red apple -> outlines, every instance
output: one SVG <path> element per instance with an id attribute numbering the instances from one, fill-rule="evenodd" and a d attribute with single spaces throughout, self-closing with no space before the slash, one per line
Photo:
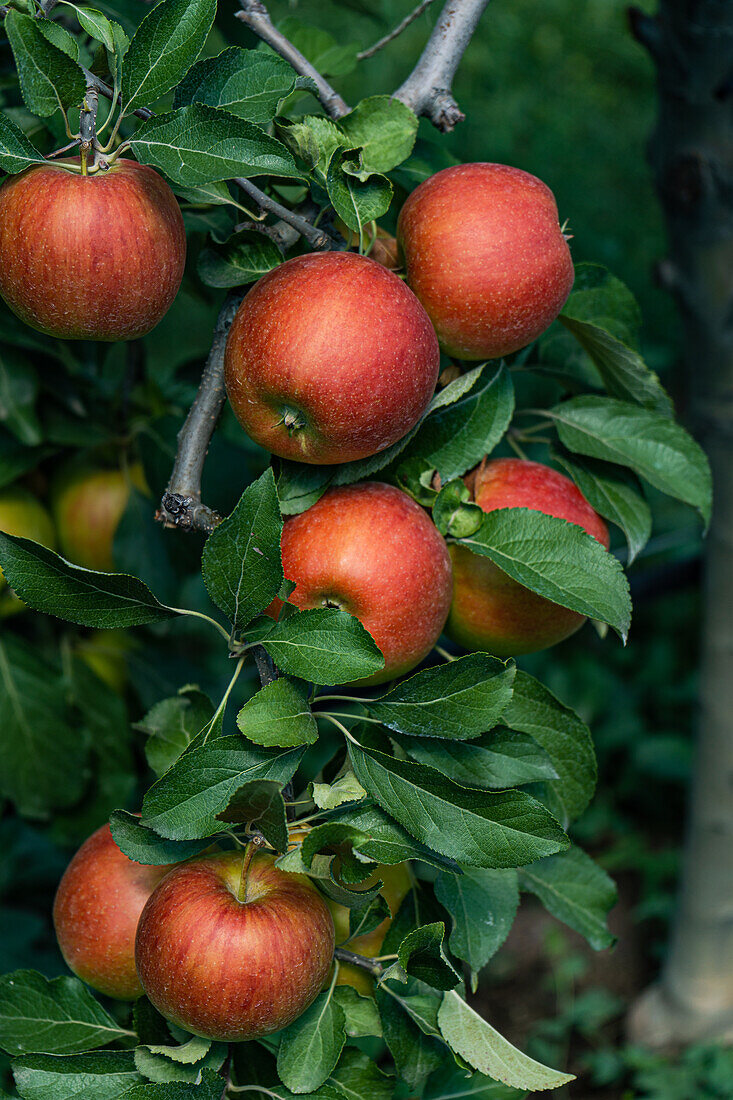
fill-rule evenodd
<path id="1" fill-rule="evenodd" d="M 226 349 L 226 387 L 233 410 L 250 437 L 275 455 L 308 463 L 341 463 L 378 453 L 404 436 L 423 414 L 433 394 L 439 371 L 439 351 L 436 336 L 424 309 L 402 281 L 383 266 L 358 254 L 333 252 L 306 255 L 287 261 L 263 277 L 245 297 L 230 331 Z"/>
<path id="2" fill-rule="evenodd" d="M 452 584 L 450 560 L 444 540 L 422 508 L 400 490 L 382 483 L 372 482 L 328 490 L 316 504 L 302 514 L 286 519 L 282 537 L 282 558 L 285 577 L 297 585 L 288 600 L 300 608 L 339 607 L 358 618 L 373 638 L 385 657 L 385 668 L 364 682 L 378 684 L 411 670 L 430 652 L 439 637 L 450 607 Z"/>
<path id="3" fill-rule="evenodd" d="M 50 548 L 54 548 L 56 541 L 56 534 L 52 520 L 44 506 L 26 489 L 14 486 L 0 490 L 0 531 L 13 535 L 30 539 Z M 0 568 L 0 590 L 4 589 L 6 582 Z"/>
<path id="4" fill-rule="evenodd" d="M 542 181 L 519 169 L 498 164 L 478 163 L 445 168 L 419 185 L 405 202 L 398 220 L 398 238 L 404 257 L 409 284 L 426 309 L 437 331 L 442 350 L 454 357 L 471 360 L 499 358 L 527 345 L 542 333 L 558 315 L 573 285 L 574 271 L 569 249 L 560 227 L 554 195 Z"/>
<path id="5" fill-rule="evenodd" d="M 97 990 L 113 998 L 132 1000 L 143 992 L 136 970 L 134 956 L 135 935 L 140 914 L 150 895 L 170 867 L 154 867 L 134 863 L 124 855 L 113 840 L 109 826 L 105 825 L 89 837 L 74 856 L 60 882 L 54 902 L 53 917 L 58 943 L 66 963 L 77 976 Z"/>
<path id="6" fill-rule="evenodd" d="M 535 594 L 511 578 L 491 561 L 457 545 L 450 547 L 454 576 L 454 593 L 446 633 L 468 649 L 486 651 L 498 657 L 508 657 L 541 650 L 562 641 L 581 627 L 586 617 Z M 606 525 L 571 480 L 553 469 L 535 462 L 511 458 L 492 460 L 467 477 L 466 482 L 473 489 L 474 499 L 484 512 L 505 508 L 528 508 L 561 518 L 580 526 L 608 549 L 609 537 Z"/>
<path id="7" fill-rule="evenodd" d="M 128 471 L 96 469 L 88 466 L 71 465 L 61 471 L 52 486 L 51 502 L 58 533 L 60 551 L 64 557 L 73 563 L 95 571 L 110 572 L 114 570 L 113 546 L 114 536 L 128 502 L 132 485 L 144 491 L 145 484 L 141 466 L 135 463 Z"/>
<path id="8" fill-rule="evenodd" d="M 278 870 L 271 855 L 258 852 L 245 871 L 242 852 L 228 852 L 189 861 L 170 872 L 151 896 L 140 918 L 136 943 L 136 960 L 140 979 L 151 1002 L 168 1019 L 192 1033 L 223 1041 L 249 1040 L 278 1031 L 302 1014 L 317 996 L 331 967 L 334 947 L 334 926 L 328 907 L 307 877 Z"/>
<path id="9" fill-rule="evenodd" d="M 161 320 L 173 302 L 182 280 L 186 255 L 186 240 L 181 212 L 169 186 L 154 170 L 133 161 L 120 159 L 106 171 L 85 177 L 64 167 L 64 162 L 47 163 L 9 177 L 0 189 L 0 294 L 20 319 L 33 328 L 58 338 L 108 341 L 127 340 L 145 335 Z"/>

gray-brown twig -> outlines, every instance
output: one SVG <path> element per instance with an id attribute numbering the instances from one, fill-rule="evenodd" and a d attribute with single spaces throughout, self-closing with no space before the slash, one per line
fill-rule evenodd
<path id="1" fill-rule="evenodd" d="M 370 58 L 394 40 L 406 30 L 435 0 L 422 0 L 412 12 L 411 12 L 389 33 L 380 39 L 369 48 L 359 52 L 357 55 L 357 60 L 364 60 Z"/>
<path id="2" fill-rule="evenodd" d="M 330 248 L 330 239 L 324 231 L 315 227 L 304 218 L 290 210 L 268 196 L 248 179 L 239 178 L 233 180 L 248 196 L 254 200 L 263 211 L 273 214 L 293 228 L 316 250 L 323 250 Z"/>
<path id="3" fill-rule="evenodd" d="M 222 518 L 201 501 L 201 482 L 204 463 L 211 438 L 225 399 L 224 358 L 227 336 L 244 293 L 240 289 L 229 293 L 217 319 L 211 348 L 202 375 L 197 396 L 178 435 L 178 448 L 174 465 L 166 492 L 163 496 L 156 518 L 169 527 L 210 532 Z"/>
<path id="4" fill-rule="evenodd" d="M 235 14 L 247 27 L 288 62 L 297 73 L 312 80 L 319 100 L 330 117 L 338 118 L 348 113 L 350 108 L 339 94 L 308 60 L 273 24 L 266 6 L 261 0 L 239 0 L 241 10 Z"/>
<path id="5" fill-rule="evenodd" d="M 447 132 L 465 118 L 452 94 L 452 83 L 458 66 L 489 0 L 447 0 L 424 50 L 411 74 L 395 93 L 395 97 L 408 106 L 419 116 L 426 116 L 440 131 Z"/>

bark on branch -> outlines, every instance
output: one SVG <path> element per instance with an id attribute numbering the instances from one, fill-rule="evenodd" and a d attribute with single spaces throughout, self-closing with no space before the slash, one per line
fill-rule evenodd
<path id="1" fill-rule="evenodd" d="M 442 132 L 450 131 L 465 118 L 452 93 L 452 82 L 459 64 L 489 0 L 447 0 L 420 59 L 408 78 L 394 94 L 396 98 L 408 106 L 419 116 L 425 116 Z"/>
<path id="2" fill-rule="evenodd" d="M 229 293 L 219 314 L 214 331 L 212 346 L 205 365 L 196 398 L 178 435 L 178 448 L 172 473 L 156 518 L 166 526 L 190 530 L 199 529 L 210 533 L 222 518 L 201 501 L 201 482 L 204 464 L 210 441 L 225 399 L 224 368 L 224 356 L 228 333 L 244 294 L 240 290 Z"/>
<path id="3" fill-rule="evenodd" d="M 312 80 L 317 90 L 317 96 L 330 117 L 336 119 L 348 113 L 350 109 L 343 99 L 329 83 L 307 59 L 273 24 L 266 6 L 261 0 L 239 0 L 241 10 L 235 14 L 247 27 L 288 62 L 297 73 Z"/>
<path id="4" fill-rule="evenodd" d="M 268 196 L 248 180 L 244 178 L 235 178 L 233 182 L 237 184 L 264 211 L 274 215 L 297 231 L 316 251 L 330 248 L 330 238 L 324 231 L 315 227 L 306 219 L 290 210 Z"/>

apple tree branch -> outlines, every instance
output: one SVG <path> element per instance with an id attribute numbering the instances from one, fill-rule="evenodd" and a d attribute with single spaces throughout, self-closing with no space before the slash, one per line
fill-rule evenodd
<path id="1" fill-rule="evenodd" d="M 442 132 L 450 131 L 465 118 L 452 93 L 452 82 L 459 64 L 489 0 L 447 0 L 422 54 L 412 72 L 394 94 L 396 98 L 412 109 L 417 115 L 426 117 Z"/>

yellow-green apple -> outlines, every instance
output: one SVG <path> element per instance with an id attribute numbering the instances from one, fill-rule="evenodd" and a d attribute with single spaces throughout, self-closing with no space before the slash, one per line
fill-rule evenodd
<path id="1" fill-rule="evenodd" d="M 411 193 L 400 212 L 397 230 L 409 284 L 426 309 L 436 329 L 442 350 L 455 358 L 472 360 L 498 358 L 525 346 L 542 333 L 558 315 L 573 285 L 574 269 L 568 246 L 558 220 L 557 206 L 551 190 L 539 179 L 517 168 L 491 163 L 476 163 L 446 168 L 426 180 Z"/>
<path id="2" fill-rule="evenodd" d="M 129 340 L 145 335 L 162 319 L 174 300 L 182 280 L 186 255 L 186 240 L 181 212 L 169 185 L 151 168 L 121 158 L 108 169 L 86 177 L 79 173 L 78 159 L 33 166 L 19 174 L 8 177 L 0 190 L 0 294 L 16 315 L 33 328 L 59 338 L 110 341 Z"/>
<path id="3" fill-rule="evenodd" d="M 56 532 L 50 516 L 40 501 L 27 490 L 17 485 L 0 490 L 0 531 L 13 535 L 26 538 L 52 549 L 56 543 Z M 0 567 L 0 591 L 5 587 L 6 582 Z"/>
<path id="4" fill-rule="evenodd" d="M 278 456 L 310 463 L 340 463 L 376 454 L 402 438 L 422 416 L 434 391 L 439 369 L 439 348 L 430 320 L 415 296 L 397 276 L 375 261 L 346 251 L 297 256 L 269 272 L 248 292 L 235 318 L 227 341 L 225 364 L 227 393 L 235 414 L 252 439 Z"/>
<path id="5" fill-rule="evenodd" d="M 412 885 L 408 863 L 394 865 L 379 865 L 373 874 L 357 888 L 364 889 L 371 887 L 380 879 L 384 884 L 380 892 L 387 902 L 392 916 L 384 919 L 373 931 L 349 940 L 346 945 L 349 950 L 373 959 L 379 955 L 385 937 L 394 917 Z M 337 984 L 350 985 L 363 995 L 374 994 L 374 980 L 366 970 L 358 966 L 340 962 Z M 333 915 L 337 944 L 343 944 L 349 936 L 349 909 L 329 900 L 329 907 Z"/>
<path id="6" fill-rule="evenodd" d="M 445 633 L 468 649 L 486 651 L 498 657 L 508 657 L 541 650 L 562 641 L 581 627 L 586 617 L 538 595 L 516 582 L 490 560 L 454 543 L 450 549 L 453 564 L 454 595 Z M 476 503 L 486 512 L 508 508 L 526 508 L 564 519 L 583 528 L 607 549 L 609 544 L 608 530 L 604 522 L 569 478 L 542 464 L 526 460 L 509 458 L 492 460 L 482 465 L 465 478 Z"/>
<path id="7" fill-rule="evenodd" d="M 331 967 L 334 945 L 334 925 L 328 906 L 307 877 L 278 870 L 271 855 L 257 852 L 247 866 L 242 852 L 225 852 L 189 861 L 170 872 L 152 894 L 141 915 L 136 940 L 136 962 L 141 982 L 149 999 L 166 1018 L 194 1034 L 222 1041 L 245 1041 L 276 1032 L 301 1015 L 317 996 Z"/>
<path id="8" fill-rule="evenodd" d="M 451 565 L 445 541 L 422 508 L 401 490 L 383 483 L 369 482 L 329 490 L 310 509 L 285 521 L 282 537 L 282 558 L 285 577 L 296 585 L 288 600 L 301 609 L 325 607 L 341 608 L 360 620 L 385 657 L 385 668 L 364 682 L 376 685 L 413 669 L 433 648 L 444 626 L 451 602 L 452 582 Z M 274 615 L 279 611 L 279 601 L 274 601 L 267 612 Z"/>
<path id="9" fill-rule="evenodd" d="M 141 865 L 133 862 L 124 855 L 113 840 L 109 826 L 105 825 L 92 834 L 76 853 L 61 879 L 54 902 L 53 919 L 59 946 L 66 963 L 77 976 L 98 991 L 117 999 L 137 999 L 143 992 L 136 970 L 134 956 L 136 931 L 140 915 L 153 890 L 170 868 Z"/>
<path id="10" fill-rule="evenodd" d="M 129 631 L 119 629 L 117 630 L 96 630 L 79 639 L 75 647 L 76 654 L 101 680 L 117 693 L 123 693 L 127 680 L 127 655 L 133 648 L 135 643 Z"/>
<path id="11" fill-rule="evenodd" d="M 73 464 L 61 470 L 51 488 L 51 503 L 58 534 L 59 547 L 63 556 L 73 563 L 97 571 L 110 572 L 114 570 L 113 544 L 114 536 L 128 502 L 132 485 L 145 492 L 145 482 L 141 466 L 135 464 L 126 471 L 101 469 Z"/>

